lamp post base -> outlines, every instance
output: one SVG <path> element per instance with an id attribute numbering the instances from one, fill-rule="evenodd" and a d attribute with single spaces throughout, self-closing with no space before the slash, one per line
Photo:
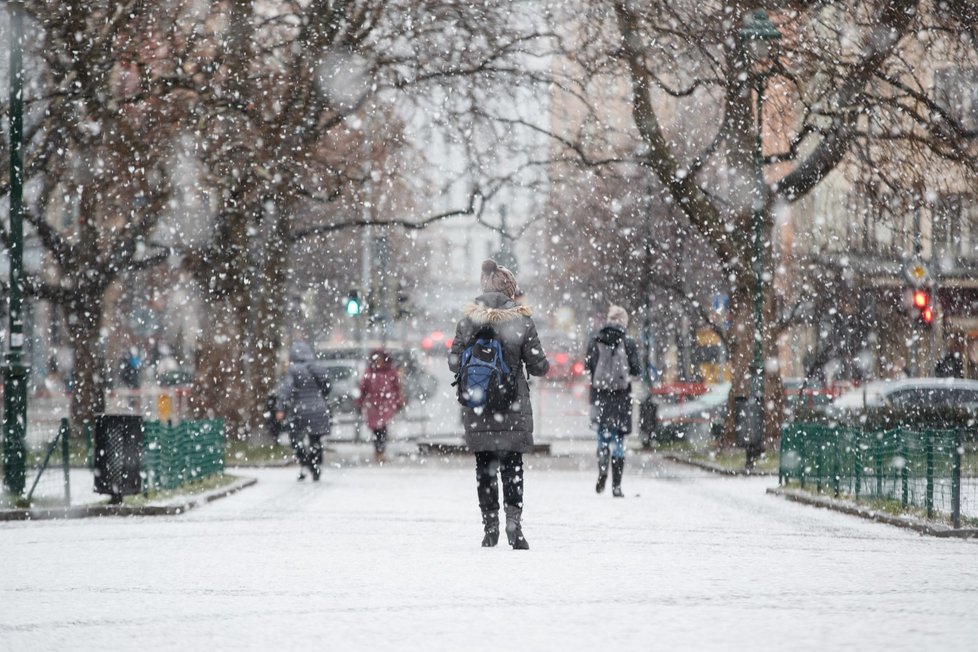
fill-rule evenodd
<path id="1" fill-rule="evenodd" d="M 4 486 L 9 493 L 16 495 L 23 494 L 25 486 L 27 450 L 25 442 L 26 428 L 27 384 L 29 366 L 20 363 L 18 354 L 16 357 L 8 353 L 7 362 L 3 369 L 4 414 L 3 427 L 3 458 Z"/>

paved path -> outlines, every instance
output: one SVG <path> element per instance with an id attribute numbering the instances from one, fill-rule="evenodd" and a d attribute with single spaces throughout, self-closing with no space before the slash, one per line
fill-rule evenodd
<path id="1" fill-rule="evenodd" d="M 365 468 L 330 469 L 320 485 L 296 483 L 293 469 L 257 470 L 258 486 L 180 517 L 0 524 L 0 650 L 516 650 L 896 650 L 973 650 L 978 634 L 978 542 L 927 539 L 908 532 L 786 502 L 763 493 L 771 478 L 723 479 L 647 458 L 631 458 L 624 501 L 595 495 L 590 461 L 528 461 L 525 529 L 532 550 L 482 549 L 471 459 L 463 458 Z"/>

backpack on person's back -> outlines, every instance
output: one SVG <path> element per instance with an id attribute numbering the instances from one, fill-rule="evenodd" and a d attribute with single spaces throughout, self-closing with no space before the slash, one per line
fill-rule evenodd
<path id="1" fill-rule="evenodd" d="M 597 345 L 598 355 L 592 379 L 592 388 L 601 391 L 623 391 L 629 389 L 629 369 L 627 353 L 624 340 L 620 340 L 611 346 L 598 340 Z"/>
<path id="2" fill-rule="evenodd" d="M 504 361 L 502 343 L 490 326 L 477 332 L 472 343 L 464 349 L 461 356 L 459 370 L 453 383 L 457 390 L 457 399 L 461 405 L 476 409 L 485 409 L 495 413 L 511 411 L 518 398 L 517 374 Z"/>

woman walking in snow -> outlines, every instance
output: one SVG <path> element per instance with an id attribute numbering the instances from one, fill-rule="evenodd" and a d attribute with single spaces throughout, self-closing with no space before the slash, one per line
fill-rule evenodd
<path id="1" fill-rule="evenodd" d="M 357 409 L 361 411 L 367 426 L 373 431 L 376 461 L 383 462 L 388 434 L 387 425 L 391 420 L 405 405 L 398 372 L 394 366 L 390 355 L 384 349 L 376 349 L 371 353 L 369 365 L 360 383 L 359 389 L 360 394 L 356 402 Z"/>
<path id="2" fill-rule="evenodd" d="M 497 474 L 502 477 L 507 539 L 513 549 L 529 549 L 528 543 L 522 532 L 521 522 L 523 503 L 523 454 L 531 452 L 533 447 L 533 422 L 528 383 L 523 368 L 531 375 L 542 376 L 548 372 L 549 364 L 541 345 L 529 307 L 515 303 L 518 290 L 515 275 L 491 259 L 482 263 L 481 285 L 483 293 L 464 308 L 464 318 L 458 322 L 449 357 L 449 368 L 458 375 L 464 351 L 479 337 L 491 336 L 500 342 L 504 361 L 515 377 L 517 399 L 499 412 L 485 407 L 462 407 L 466 445 L 475 453 L 479 503 L 484 529 L 483 547 L 496 546 L 499 536 L 499 494 Z"/>
<path id="3" fill-rule="evenodd" d="M 299 481 L 306 479 L 304 469 L 308 467 L 314 481 L 320 480 L 322 461 L 322 438 L 329 435 L 331 426 L 330 411 L 327 398 L 330 391 L 330 384 L 327 378 L 314 368 L 314 355 L 308 343 L 299 340 L 293 344 L 290 350 L 290 364 L 281 381 L 276 394 L 277 420 L 285 423 L 296 458 L 300 465 Z M 305 445 L 306 437 L 310 441 L 307 449 Z"/>

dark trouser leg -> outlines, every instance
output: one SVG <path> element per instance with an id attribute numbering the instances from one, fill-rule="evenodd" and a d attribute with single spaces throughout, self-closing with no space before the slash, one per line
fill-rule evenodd
<path id="1" fill-rule="evenodd" d="M 521 453 L 506 452 L 500 454 L 500 467 L 503 486 L 504 505 L 522 509 L 523 503 L 523 462 Z"/>
<path id="2" fill-rule="evenodd" d="M 625 459 L 624 436 L 616 431 L 616 446 L 612 453 L 612 474 L 613 496 L 620 497 L 624 496 L 621 486 Z"/>
<path id="3" fill-rule="evenodd" d="M 483 513 L 489 512 L 499 512 L 499 501 L 497 476 L 499 469 L 499 459 L 496 453 L 492 452 L 475 452 L 479 505 Z"/>
<path id="4" fill-rule="evenodd" d="M 289 434 L 290 442 L 296 459 L 302 468 L 308 464 L 307 454 L 304 445 L 304 435 L 297 433 L 294 429 L 290 429 Z"/>
<path id="5" fill-rule="evenodd" d="M 596 486 L 596 492 L 600 493 L 604 491 L 607 481 L 610 453 L 609 447 L 611 439 L 611 434 L 608 429 L 604 426 L 599 425 L 597 431 L 597 450 L 598 472 L 598 478 Z"/>
<path id="6" fill-rule="evenodd" d="M 321 441 L 322 435 L 309 435 L 310 442 L 307 460 L 314 480 L 318 480 L 321 472 L 323 455 L 323 449 Z"/>
<path id="7" fill-rule="evenodd" d="M 509 544 L 515 549 L 528 549 L 529 547 L 521 528 L 521 519 L 523 503 L 523 462 L 521 453 L 506 452 L 500 454 L 506 519 L 506 531 Z"/>
<path id="8" fill-rule="evenodd" d="M 387 430 L 386 426 L 383 426 L 374 430 L 374 442 L 375 452 L 379 455 L 383 455 L 386 449 L 387 435 Z"/>
<path id="9" fill-rule="evenodd" d="M 499 467 L 499 458 L 494 452 L 478 452 L 475 454 L 479 504 L 481 512 L 485 535 L 482 543 L 482 547 L 491 547 L 497 545 L 499 534 L 499 521 L 498 517 L 499 503 L 497 474 Z"/>

